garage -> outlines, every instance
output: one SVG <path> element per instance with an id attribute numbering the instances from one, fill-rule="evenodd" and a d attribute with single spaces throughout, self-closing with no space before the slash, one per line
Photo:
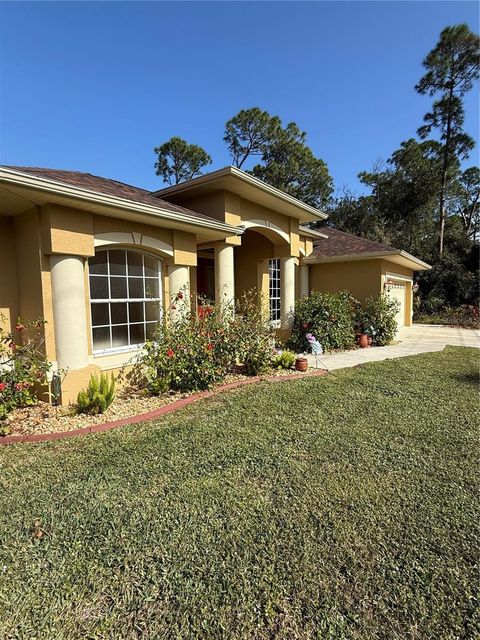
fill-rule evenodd
<path id="1" fill-rule="evenodd" d="M 406 284 L 401 282 L 393 281 L 388 283 L 386 288 L 389 298 L 398 302 L 398 308 L 396 318 L 398 328 L 404 327 L 405 323 L 406 301 Z"/>

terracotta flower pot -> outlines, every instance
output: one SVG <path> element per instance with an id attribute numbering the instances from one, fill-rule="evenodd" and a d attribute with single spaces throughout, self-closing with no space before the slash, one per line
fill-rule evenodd
<path id="1" fill-rule="evenodd" d="M 368 347 L 368 341 L 369 337 L 368 334 L 364 333 L 360 333 L 358 337 L 358 343 L 360 348 L 364 348 Z"/>
<path id="2" fill-rule="evenodd" d="M 298 371 L 303 372 L 307 371 L 308 367 L 308 362 L 307 358 L 303 357 L 300 357 L 295 359 L 295 369 Z"/>

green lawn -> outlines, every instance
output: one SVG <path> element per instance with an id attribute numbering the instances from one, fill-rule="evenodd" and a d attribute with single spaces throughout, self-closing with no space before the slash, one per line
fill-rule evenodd
<path id="1" fill-rule="evenodd" d="M 478 546 L 478 425 L 477 349 L 449 348 L 444 352 L 367 365 L 317 378 L 274 384 L 264 383 L 225 393 L 149 424 L 128 427 L 105 434 L 36 445 L 26 444 L 1 448 L 0 549 L 0 637 L 34 639 L 96 638 L 189 639 L 412 639 L 432 640 L 479 637 L 479 619 L 475 614 L 476 563 Z M 34 519 L 41 520 L 42 538 L 31 537 Z"/>

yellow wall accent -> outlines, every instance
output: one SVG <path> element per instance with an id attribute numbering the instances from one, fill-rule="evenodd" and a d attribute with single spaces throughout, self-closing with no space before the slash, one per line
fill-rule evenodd
<path id="1" fill-rule="evenodd" d="M 13 219 L 0 216 L 0 271 L 2 279 L 0 287 L 0 316 L 4 316 L 4 320 L 0 317 L 0 327 L 4 328 L 8 331 L 12 330 L 15 325 L 18 314 L 17 269 L 15 257 L 15 245 Z"/>
<path id="2" fill-rule="evenodd" d="M 197 255 L 196 236 L 189 233 L 175 230 L 173 233 L 174 261 L 175 266 L 176 265 L 196 266 L 197 262 Z"/>
<path id="3" fill-rule="evenodd" d="M 43 311 L 41 264 L 41 233 L 37 210 L 35 208 L 13 219 L 17 268 L 18 296 L 18 312 L 24 321 L 30 321 L 43 317 Z"/>
<path id="4" fill-rule="evenodd" d="M 48 254 L 54 253 L 81 256 L 94 256 L 93 232 L 93 217 L 91 213 L 58 205 L 47 204 L 41 208 L 44 252 Z"/>

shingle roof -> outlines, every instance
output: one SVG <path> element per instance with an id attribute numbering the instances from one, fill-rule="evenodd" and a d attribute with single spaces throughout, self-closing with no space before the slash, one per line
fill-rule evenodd
<path id="1" fill-rule="evenodd" d="M 322 227 L 322 231 L 329 237 L 315 239 L 313 243 L 313 254 L 322 257 L 330 257 L 368 253 L 382 253 L 388 251 L 398 251 L 395 248 L 331 228 Z"/>
<path id="2" fill-rule="evenodd" d="M 109 195 L 138 203 L 156 207 L 165 210 L 178 213 L 183 213 L 203 219 L 218 222 L 213 218 L 161 199 L 154 196 L 147 190 L 111 179 L 101 177 L 88 173 L 66 170 L 50 169 L 46 168 L 2 165 L 7 169 L 81 188 L 90 191 Z"/>

